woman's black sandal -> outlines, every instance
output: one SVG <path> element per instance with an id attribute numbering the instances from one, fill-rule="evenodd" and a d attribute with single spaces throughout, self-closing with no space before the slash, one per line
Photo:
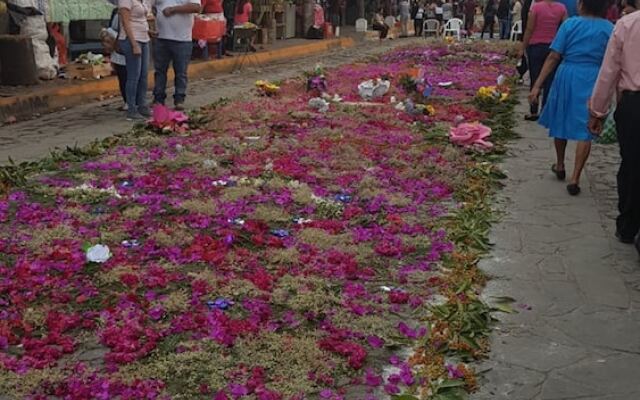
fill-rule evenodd
<path id="1" fill-rule="evenodd" d="M 572 196 L 577 196 L 581 191 L 580 187 L 576 184 L 569 184 L 568 186 L 567 184 L 567 189 L 568 193 Z"/>
<path id="2" fill-rule="evenodd" d="M 553 164 L 551 168 L 552 172 L 556 175 L 557 179 L 562 181 L 566 179 L 566 171 L 564 170 L 558 170 L 556 166 L 556 164 Z"/>

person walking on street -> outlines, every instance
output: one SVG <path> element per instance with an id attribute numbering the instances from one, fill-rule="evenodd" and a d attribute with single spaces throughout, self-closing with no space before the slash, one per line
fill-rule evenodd
<path id="1" fill-rule="evenodd" d="M 510 27 L 511 5 L 510 0 L 500 0 L 498 8 L 497 15 L 499 23 L 500 35 L 500 39 L 504 40 L 508 39 L 509 35 Z"/>
<path id="2" fill-rule="evenodd" d="M 522 45 L 520 49 L 520 57 L 526 52 L 531 82 L 532 89 L 539 77 L 546 59 L 550 52 L 550 45 L 554 39 L 559 28 L 562 22 L 567 19 L 567 10 L 563 4 L 552 0 L 543 0 L 533 4 L 529 12 L 527 24 Z M 554 75 L 552 70 L 547 79 L 541 86 L 543 93 L 541 107 L 545 106 L 549 93 L 549 91 Z M 537 101 L 530 104 L 530 114 L 525 116 L 525 120 L 536 121 L 539 116 L 538 114 L 540 107 Z"/>
<path id="3" fill-rule="evenodd" d="M 470 34 L 473 30 L 475 22 L 475 18 L 476 10 L 477 5 L 476 0 L 466 0 L 464 3 L 465 25 L 465 30 Z"/>
<path id="4" fill-rule="evenodd" d="M 408 37 L 409 22 L 411 14 L 410 11 L 410 7 L 409 0 L 402 0 L 399 4 L 399 10 L 401 26 L 401 37 L 405 38 Z"/>
<path id="5" fill-rule="evenodd" d="M 449 20 L 450 20 L 454 18 L 454 9 L 453 0 L 447 0 L 442 6 L 442 17 L 445 25 Z"/>
<path id="6" fill-rule="evenodd" d="M 539 123 L 549 129 L 549 135 L 554 139 L 557 161 L 551 168 L 559 180 L 565 180 L 565 153 L 568 139 L 577 141 L 574 171 L 567 187 L 568 194 L 575 196 L 580 193 L 580 177 L 590 153 L 593 136 L 588 127 L 589 117 L 588 104 L 605 54 L 605 50 L 614 26 L 605 19 L 608 3 L 601 0 L 581 0 L 579 7 L 581 16 L 572 18 L 563 23 L 550 47 L 550 53 L 545 62 L 541 72 L 531 91 L 529 98 L 531 103 L 536 103 L 542 88 L 547 80 L 557 68 L 549 94 L 547 104 L 543 109 Z M 537 5 L 548 6 L 544 1 Z"/>
<path id="7" fill-rule="evenodd" d="M 187 72 L 192 52 L 192 32 L 194 20 L 194 15 L 201 12 L 201 0 L 155 0 L 157 32 L 158 36 L 155 45 L 154 59 L 155 63 L 155 86 L 153 91 L 154 103 L 164 105 L 166 98 L 167 76 L 169 64 L 172 64 L 175 76 L 174 89 L 174 106 L 176 110 L 183 110 L 186 93 L 188 78 Z"/>
<path id="8" fill-rule="evenodd" d="M 125 57 L 127 77 L 126 84 L 127 120 L 137 120 L 145 118 L 151 115 L 146 101 L 149 47 L 149 25 L 147 19 L 150 13 L 150 8 L 146 0 L 119 0 L 118 5 L 121 28 L 119 32 L 119 48 Z"/>
<path id="9" fill-rule="evenodd" d="M 495 0 L 488 0 L 484 12 L 484 23 L 483 28 L 481 34 L 481 39 L 483 39 L 485 32 L 489 32 L 490 39 L 493 39 L 494 35 L 496 13 L 497 9 L 496 5 Z"/>
<path id="10" fill-rule="evenodd" d="M 120 93 L 123 100 L 123 106 L 119 107 L 119 111 L 127 111 L 126 88 L 127 81 L 126 60 L 120 49 L 115 44 L 118 40 L 119 32 L 121 28 L 118 8 L 114 8 L 108 27 L 103 32 L 104 37 L 109 37 L 108 41 L 103 38 L 103 42 L 106 41 L 109 43 L 109 49 L 106 51 L 110 51 L 109 57 L 112 67 L 116 74 L 118 80 Z M 109 2 L 114 5 L 117 5 L 117 0 L 110 0 Z"/>
<path id="11" fill-rule="evenodd" d="M 418 37 L 422 35 L 424 18 L 425 10 L 423 5 L 421 1 L 416 1 L 412 8 L 412 17 L 414 21 L 414 25 L 415 35 Z"/>
<path id="12" fill-rule="evenodd" d="M 589 107 L 591 116 L 589 123 L 590 130 L 595 134 L 600 134 L 614 95 L 618 96 L 617 108 L 614 115 L 621 157 L 621 163 L 617 177 L 619 204 L 618 202 L 619 214 L 616 221 L 616 235 L 621 242 L 630 244 L 634 242 L 640 254 L 640 172 L 640 112 L 640 41 L 640 13 L 632 12 L 619 20 L 615 26 L 613 34 L 608 44 L 604 59 L 591 98 Z M 636 10 L 640 5 L 640 0 L 634 2 Z"/>
<path id="13" fill-rule="evenodd" d="M 513 5 L 511 12 L 511 25 L 513 26 L 514 24 L 522 21 L 522 4 L 521 0 L 516 0 Z M 517 39 L 518 41 L 522 38 L 518 37 Z M 524 27 L 523 26 L 522 31 L 524 31 Z"/>

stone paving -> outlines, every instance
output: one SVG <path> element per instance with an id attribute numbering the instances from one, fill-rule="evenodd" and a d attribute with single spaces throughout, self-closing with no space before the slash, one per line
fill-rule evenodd
<path id="1" fill-rule="evenodd" d="M 501 314 L 492 340 L 493 348 L 490 359 L 477 367 L 484 372 L 481 390 L 471 397 L 475 400 L 554 400 L 567 399 L 640 400 L 640 266 L 637 254 L 632 246 L 619 244 L 613 237 L 613 219 L 616 214 L 615 176 L 618 160 L 617 146 L 595 146 L 582 187 L 584 192 L 577 198 L 568 197 L 563 183 L 556 182 L 550 171 L 553 155 L 552 144 L 544 130 L 534 123 L 523 122 L 518 130 L 523 139 L 514 142 L 504 167 L 509 177 L 506 188 L 501 193 L 498 207 L 504 211 L 504 216 L 491 233 L 496 248 L 480 265 L 492 278 L 484 294 L 490 303 L 492 296 L 509 296 L 517 299 L 518 314 Z M 80 145 L 124 131 L 131 126 L 116 109 L 120 101 L 113 100 L 89 104 L 28 121 L 0 128 L 0 164 L 10 156 L 17 161 L 32 160 L 44 156 L 52 148 L 76 143 Z M 210 80 L 193 82 L 189 88 L 188 106 L 196 107 L 210 103 L 222 97 L 233 97 L 251 88 L 256 78 L 276 80 L 298 75 L 321 61 L 326 66 L 356 61 L 414 40 L 362 44 L 354 48 L 262 67 L 261 71 L 251 70 Z M 100 359 L 102 349 L 94 348 L 81 355 L 88 361 Z M 517 119 L 525 113 L 525 106 L 520 105 Z"/>
<path id="2" fill-rule="evenodd" d="M 484 294 L 487 301 L 496 296 L 510 296 L 517 299 L 517 314 L 502 314 L 492 339 L 492 352 L 489 360 L 477 368 L 484 373 L 481 390 L 473 396 L 473 400 L 554 400 L 567 399 L 640 400 L 640 264 L 634 246 L 622 245 L 613 236 L 616 211 L 616 193 L 615 176 L 619 159 L 616 145 L 596 145 L 582 186 L 583 192 L 578 198 L 569 197 L 565 189 L 565 184 L 557 181 L 550 171 L 554 155 L 552 142 L 542 128 L 535 123 L 523 122 L 517 130 L 523 139 L 514 142 L 504 167 L 509 177 L 505 190 L 501 194 L 499 208 L 505 211 L 504 218 L 494 228 L 492 237 L 495 247 L 491 256 L 482 261 L 481 267 L 492 277 Z M 521 119 L 525 109 L 523 95 L 517 118 Z"/>
<path id="3" fill-rule="evenodd" d="M 101 139 L 128 130 L 134 123 L 125 120 L 125 113 L 117 110 L 121 103 L 119 98 L 101 102 L 95 102 L 46 115 L 37 119 L 0 127 L 0 164 L 5 164 L 10 156 L 14 161 L 31 161 L 40 158 L 56 147 L 62 148 L 76 144 L 80 146 L 85 145 L 96 139 Z M 364 60 L 368 57 L 387 51 L 392 48 L 417 43 L 424 43 L 425 39 L 411 38 L 402 40 L 362 42 L 351 48 L 336 50 L 328 53 L 259 66 L 259 68 L 245 68 L 239 73 L 222 75 L 218 78 L 190 82 L 186 106 L 194 108 L 213 103 L 220 98 L 237 96 L 253 88 L 256 79 L 265 79 L 275 81 L 300 75 L 305 71 L 313 69 L 318 62 L 327 67 L 351 62 Z M 171 105 L 171 89 L 168 100 Z"/>

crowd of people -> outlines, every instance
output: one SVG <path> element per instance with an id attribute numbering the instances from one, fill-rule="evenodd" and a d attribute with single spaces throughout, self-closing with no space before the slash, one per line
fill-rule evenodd
<path id="1" fill-rule="evenodd" d="M 566 188 L 570 195 L 575 196 L 581 192 L 580 184 L 581 176 L 591 151 L 592 140 L 602 133 L 605 119 L 612 111 L 620 149 L 621 163 L 617 178 L 619 202 L 619 215 L 616 222 L 616 236 L 623 243 L 634 244 L 640 253 L 640 137 L 638 130 L 640 123 L 640 15 L 637 11 L 640 0 L 628 0 L 620 4 L 612 4 L 606 0 L 583 0 L 565 3 L 554 0 L 539 0 L 530 5 L 524 4 L 526 27 L 520 52 L 527 62 L 531 78 L 530 113 L 525 119 L 536 121 L 547 129 L 554 143 L 556 158 L 550 169 L 557 179 L 563 181 L 567 179 L 565 160 L 568 141 L 576 141 L 576 150 L 573 170 Z"/>

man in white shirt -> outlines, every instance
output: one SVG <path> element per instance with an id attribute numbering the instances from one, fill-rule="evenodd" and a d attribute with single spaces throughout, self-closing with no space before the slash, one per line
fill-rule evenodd
<path id="1" fill-rule="evenodd" d="M 155 69 L 154 104 L 164 104 L 166 99 L 167 73 L 170 62 L 173 67 L 175 75 L 175 81 L 174 106 L 176 110 L 183 110 L 188 80 L 187 71 L 192 51 L 192 34 L 194 15 L 201 12 L 201 0 L 155 0 L 157 37 L 155 44 L 154 57 Z"/>

